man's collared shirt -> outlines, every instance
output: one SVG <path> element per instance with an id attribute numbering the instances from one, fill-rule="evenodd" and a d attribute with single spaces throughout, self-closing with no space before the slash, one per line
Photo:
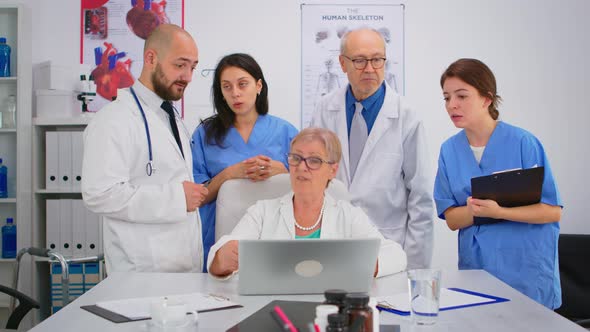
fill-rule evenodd
<path id="1" fill-rule="evenodd" d="M 145 111 L 148 109 L 153 110 L 158 118 L 160 118 L 172 134 L 172 130 L 170 124 L 168 115 L 161 107 L 164 100 L 160 97 L 154 92 L 149 89 L 138 80 L 137 80 L 133 87 Z"/>
<path id="2" fill-rule="evenodd" d="M 362 114 L 367 125 L 368 133 L 369 135 L 382 106 L 384 102 L 385 94 L 385 82 L 383 82 L 379 89 L 372 95 L 360 102 L 363 106 Z M 346 95 L 346 114 L 348 134 L 350 138 L 350 130 L 353 116 L 355 112 L 355 104 L 357 101 L 352 92 L 350 84 L 349 84 Z"/>

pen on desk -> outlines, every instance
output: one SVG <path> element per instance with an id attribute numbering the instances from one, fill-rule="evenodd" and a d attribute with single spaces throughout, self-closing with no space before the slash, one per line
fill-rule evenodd
<path id="1" fill-rule="evenodd" d="M 320 332 L 318 325 L 313 323 L 314 322 L 310 322 L 309 324 L 308 322 L 308 328 L 309 332 Z"/>
<path id="2" fill-rule="evenodd" d="M 272 316 L 275 321 L 279 326 L 282 332 L 283 331 L 290 331 L 289 325 L 283 322 L 278 313 L 274 311 L 270 311 L 270 315 Z"/>
<path id="3" fill-rule="evenodd" d="M 289 319 L 281 308 L 278 305 L 273 308 L 274 310 L 278 315 L 282 322 L 288 326 L 288 331 L 293 332 L 297 332 L 297 330 L 293 324 Z"/>

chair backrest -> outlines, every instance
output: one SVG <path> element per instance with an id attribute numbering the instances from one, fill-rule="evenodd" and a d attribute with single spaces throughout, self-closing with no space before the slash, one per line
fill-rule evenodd
<path id="1" fill-rule="evenodd" d="M 259 200 L 278 198 L 289 192 L 291 188 L 289 174 L 280 174 L 263 181 L 255 182 L 245 179 L 234 179 L 226 181 L 220 188 L 217 196 L 216 207 L 216 215 L 215 238 L 216 242 L 222 236 L 230 233 L 238 222 L 243 216 L 249 207 L 253 205 Z M 327 189 L 328 193 L 337 200 L 345 200 L 350 201 L 350 195 L 345 185 L 337 179 L 333 179 Z"/>
<path id="2" fill-rule="evenodd" d="M 562 306 L 555 311 L 569 319 L 578 322 L 590 319 L 590 263 L 590 235 L 574 234 L 560 234 L 558 247 L 559 255 L 559 264 L 562 294 Z"/>
<path id="3" fill-rule="evenodd" d="M 40 307 L 39 303 L 28 296 L 22 293 L 15 289 L 0 285 L 0 292 L 8 295 L 17 299 L 19 304 L 9 316 L 6 325 L 6 329 L 16 330 L 18 327 L 21 321 L 28 312 L 33 309 L 39 309 Z"/>

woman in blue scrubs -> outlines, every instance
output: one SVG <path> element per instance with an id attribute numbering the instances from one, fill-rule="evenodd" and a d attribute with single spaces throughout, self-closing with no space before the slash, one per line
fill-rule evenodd
<path id="1" fill-rule="evenodd" d="M 222 58 L 216 67 L 212 89 L 213 100 L 216 114 L 202 121 L 193 134 L 193 169 L 195 183 L 207 183 L 209 192 L 203 205 L 199 208 L 202 224 L 203 247 L 205 260 L 215 240 L 215 207 L 217 194 L 221 185 L 227 180 L 241 178 L 253 181 L 263 181 L 274 175 L 288 172 L 287 156 L 290 142 L 298 132 L 296 128 L 286 121 L 268 114 L 268 87 L 260 67 L 249 54 L 231 54 Z"/>
<path id="2" fill-rule="evenodd" d="M 562 204 L 544 148 L 537 138 L 527 131 L 498 120 L 499 113 L 497 107 L 501 99 L 497 94 L 495 77 L 489 68 L 478 59 L 460 59 L 450 65 L 443 74 L 440 81 L 447 111 L 454 125 L 462 130 L 441 145 L 434 194 L 438 216 L 446 221 L 450 230 L 458 230 L 459 269 L 484 269 L 534 300 L 551 309 L 561 306 L 561 294 L 558 263 L 558 238 Z M 470 181 L 472 177 L 488 175 L 500 171 L 519 168 L 525 169 L 544 165 L 545 172 L 540 203 L 517 207 L 501 207 L 494 200 L 472 199 Z M 474 225 L 475 216 L 499 219 L 497 223 Z"/>

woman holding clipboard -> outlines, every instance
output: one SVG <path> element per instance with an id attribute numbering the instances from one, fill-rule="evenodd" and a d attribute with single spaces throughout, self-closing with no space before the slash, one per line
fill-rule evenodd
<path id="1" fill-rule="evenodd" d="M 497 107 L 501 99 L 497 93 L 495 77 L 490 69 L 481 61 L 474 59 L 459 59 L 450 65 L 442 75 L 440 81 L 447 111 L 454 125 L 463 130 L 446 140 L 441 146 L 434 190 L 434 197 L 439 218 L 445 219 L 450 230 L 458 230 L 459 269 L 484 269 L 529 297 L 551 309 L 557 309 L 561 304 L 561 293 L 558 262 L 559 221 L 561 216 L 561 199 L 542 145 L 537 138 L 527 131 L 498 120 L 499 113 Z M 544 165 L 544 177 L 540 202 L 532 205 L 513 207 L 502 207 L 492 200 L 475 199 L 471 197 L 471 178 L 511 169 L 525 169 Z M 485 217 L 499 219 L 497 223 L 474 225 L 474 217 Z"/>

